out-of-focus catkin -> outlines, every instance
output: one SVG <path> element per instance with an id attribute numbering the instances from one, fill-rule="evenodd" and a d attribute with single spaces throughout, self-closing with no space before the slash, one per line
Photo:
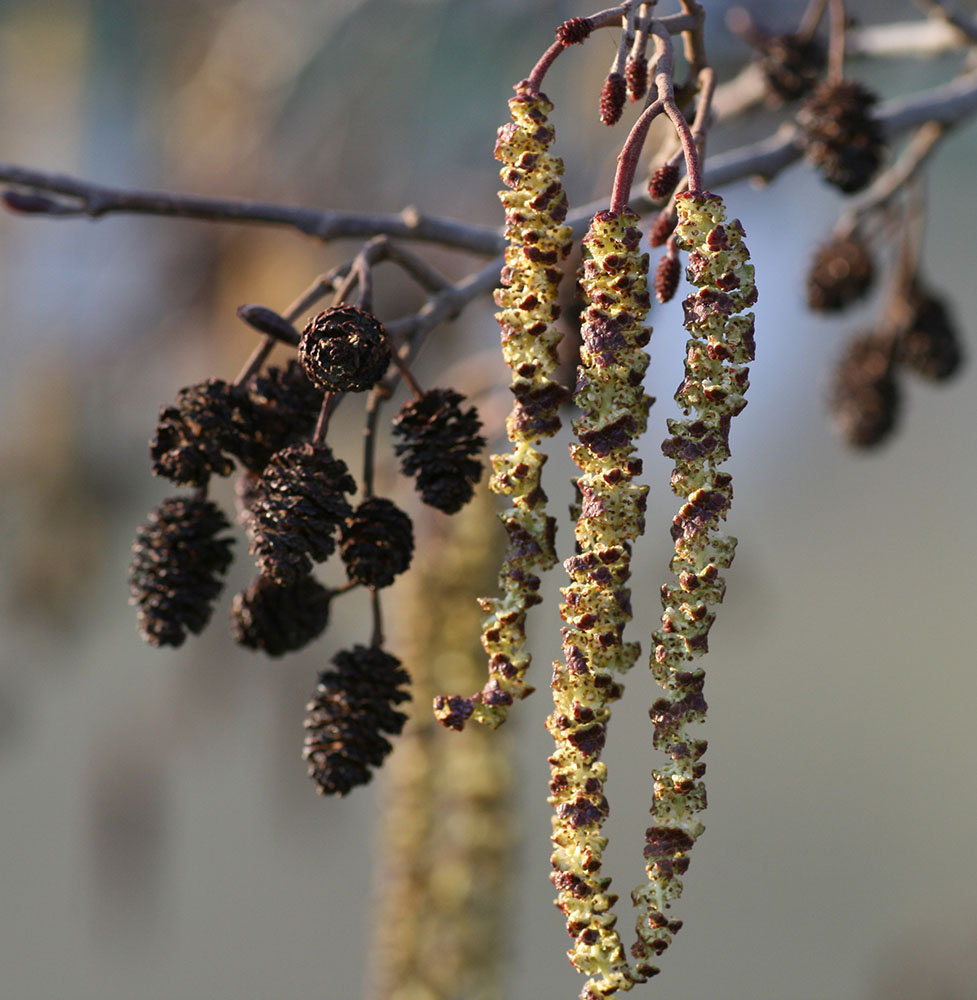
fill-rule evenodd
<path id="1" fill-rule="evenodd" d="M 717 195 L 678 195 L 675 243 L 690 254 L 686 275 L 697 290 L 684 300 L 687 349 L 685 377 L 675 396 L 685 417 L 667 421 L 671 436 L 662 444 L 663 453 L 675 461 L 671 488 L 684 501 L 671 527 L 676 551 L 671 563 L 673 579 L 662 587 L 662 630 L 655 632 L 651 670 L 664 691 L 649 711 L 655 728 L 654 746 L 668 756 L 668 762 L 654 772 L 653 824 L 646 832 L 647 881 L 631 894 L 640 911 L 633 954 L 645 963 L 664 951 L 682 923 L 667 916 L 672 902 L 679 897 L 691 847 L 704 828 L 696 816 L 706 803 L 702 757 L 707 744 L 690 733 L 690 724 L 703 721 L 707 705 L 703 697 L 704 672 L 690 663 L 708 650 L 707 636 L 726 587 L 720 571 L 730 565 L 737 541 L 719 530 L 732 498 L 731 477 L 717 468 L 729 457 L 728 437 L 731 418 L 744 409 L 749 363 L 754 357 L 754 317 L 744 311 L 756 301 L 756 288 L 742 227 L 737 220 L 727 222 L 723 202 Z"/>
<path id="2" fill-rule="evenodd" d="M 639 653 L 638 644 L 623 642 L 623 630 L 631 615 L 629 581 L 631 544 L 643 531 L 647 487 L 634 482 L 642 463 L 634 455 L 636 438 L 645 430 L 650 401 L 641 384 L 649 359 L 644 350 L 652 331 L 644 324 L 650 301 L 647 284 L 648 255 L 638 251 L 641 235 L 633 213 L 598 212 L 584 241 L 585 256 L 580 283 L 587 305 L 583 315 L 581 357 L 574 399 L 582 413 L 574 423 L 577 441 L 570 451 L 581 472 L 575 483 L 578 492 L 577 553 L 564 563 L 571 581 L 563 590 L 563 662 L 553 665 L 554 710 L 546 722 L 554 741 L 550 803 L 554 806 L 552 880 L 574 944 L 568 954 L 574 967 L 591 977 L 582 996 L 605 996 L 644 978 L 644 969 L 632 970 L 615 926 L 610 879 L 601 874 L 601 856 L 607 840 L 600 832 L 609 809 L 603 791 L 607 765 L 600 761 L 612 704 L 623 693 L 619 677 L 633 665 Z"/>
<path id="3" fill-rule="evenodd" d="M 524 678 L 531 659 L 525 644 L 525 620 L 528 609 L 538 602 L 539 574 L 555 565 L 554 519 L 546 513 L 540 472 L 547 457 L 535 447 L 541 437 L 553 435 L 560 427 L 558 409 L 567 397 L 567 390 L 552 378 L 558 363 L 559 332 L 552 325 L 559 315 L 557 292 L 562 273 L 560 263 L 571 247 L 571 228 L 563 224 L 568 205 L 561 181 L 563 162 L 548 152 L 555 136 L 546 116 L 553 106 L 544 95 L 520 88 L 509 103 L 513 120 L 499 130 L 495 156 L 504 163 L 500 176 L 508 189 L 499 195 L 505 207 L 507 246 L 500 287 L 495 293 L 504 359 L 514 374 L 510 386 L 516 401 L 506 423 L 512 451 L 492 457 L 491 491 L 511 498 L 513 506 L 501 515 L 509 540 L 500 575 L 503 597 L 480 600 L 485 617 L 482 642 L 489 657 L 489 680 L 481 691 L 470 697 L 454 695 L 435 698 L 435 714 L 444 725 L 460 730 L 469 718 L 495 728 L 505 720 L 510 704 L 533 691 Z"/>

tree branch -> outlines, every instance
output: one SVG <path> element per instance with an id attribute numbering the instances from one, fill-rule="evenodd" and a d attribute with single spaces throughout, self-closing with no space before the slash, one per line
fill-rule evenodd
<path id="1" fill-rule="evenodd" d="M 320 210 L 240 199 L 219 199 L 161 192 L 117 189 L 59 174 L 53 174 L 0 162 L 0 180 L 38 192 L 57 193 L 78 203 L 74 204 L 45 199 L 17 197 L 5 198 L 8 207 L 16 211 L 62 218 L 84 216 L 95 219 L 112 213 L 141 214 L 230 222 L 285 226 L 326 242 L 338 238 L 355 237 L 366 238 L 381 235 L 432 243 L 485 255 L 497 255 L 505 246 L 500 229 L 467 223 L 457 220 L 425 215 L 410 206 L 399 213 L 367 213 Z"/>

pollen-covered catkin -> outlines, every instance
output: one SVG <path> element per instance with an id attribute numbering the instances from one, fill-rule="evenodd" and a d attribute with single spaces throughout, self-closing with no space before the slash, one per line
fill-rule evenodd
<path id="1" fill-rule="evenodd" d="M 667 421 L 671 436 L 662 444 L 663 453 L 675 461 L 671 488 L 684 501 L 671 527 L 676 551 L 671 563 L 673 580 L 662 587 L 662 629 L 653 635 L 655 646 L 650 665 L 663 693 L 649 711 L 655 727 L 654 746 L 670 759 L 654 773 L 653 825 L 646 832 L 647 881 L 631 894 L 641 912 L 633 955 L 644 962 L 663 952 L 682 923 L 666 915 L 673 901 L 680 896 L 690 848 L 704 829 L 696 815 L 706 804 L 701 757 L 708 744 L 690 734 L 689 724 L 703 721 L 707 705 L 703 697 L 704 672 L 689 663 L 708 650 L 707 637 L 716 613 L 709 607 L 722 601 L 726 584 L 720 573 L 733 559 L 736 541 L 719 530 L 732 499 L 731 477 L 717 468 L 729 457 L 729 420 L 745 407 L 749 363 L 754 357 L 754 314 L 742 312 L 757 300 L 753 274 L 741 224 L 736 220 L 727 222 L 722 200 L 713 194 L 678 195 L 676 245 L 690 253 L 686 275 L 697 290 L 684 300 L 685 323 L 688 333 L 685 377 L 675 396 L 685 417 Z"/>
<path id="2" fill-rule="evenodd" d="M 546 456 L 535 447 L 541 437 L 554 435 L 560 426 L 558 408 L 568 397 L 565 388 L 553 379 L 561 334 L 552 325 L 558 316 L 557 291 L 562 273 L 560 263 L 571 247 L 571 227 L 562 224 L 568 207 L 562 185 L 563 162 L 548 152 L 555 135 L 546 115 L 553 107 L 544 95 L 521 87 L 509 102 L 513 121 L 499 129 L 495 155 L 504 165 L 499 175 L 508 189 L 500 195 L 506 211 L 506 252 L 500 287 L 495 293 L 504 359 L 513 373 L 510 387 L 516 401 L 506 423 L 512 451 L 492 457 L 491 491 L 511 498 L 512 506 L 501 515 L 509 540 L 499 578 L 503 596 L 479 601 L 485 613 L 482 642 L 489 659 L 489 681 L 475 696 L 440 696 L 435 699 L 435 715 L 444 725 L 460 730 L 469 718 L 495 728 L 505 720 L 510 704 L 534 690 L 524 680 L 531 659 L 524 640 L 527 609 L 539 602 L 540 573 L 556 564 L 554 545 L 555 520 L 545 512 L 546 497 L 540 482 Z"/>
<path id="3" fill-rule="evenodd" d="M 601 857 L 606 841 L 600 830 L 609 810 L 603 791 L 607 765 L 600 761 L 612 704 L 622 693 L 620 677 L 636 662 L 639 645 L 623 641 L 623 630 L 631 615 L 629 581 L 631 544 L 643 531 L 647 487 L 634 482 L 642 463 L 634 456 L 636 439 L 645 429 L 651 400 L 641 386 L 649 360 L 645 350 L 651 331 L 644 323 L 650 302 L 647 284 L 648 255 L 640 252 L 637 215 L 598 212 L 584 241 L 585 255 L 580 284 L 588 304 L 583 315 L 581 357 L 574 400 L 582 413 L 574 423 L 577 441 L 570 451 L 582 474 L 575 480 L 579 501 L 575 534 L 579 552 L 564 563 L 571 581 L 563 590 L 563 663 L 553 664 L 554 710 L 546 725 L 554 739 L 550 804 L 554 805 L 552 879 L 574 943 L 568 954 L 574 967 L 591 977 L 582 996 L 605 996 L 644 978 L 644 969 L 631 970 L 611 910 L 616 896 L 608 892 L 610 878 L 601 875 Z"/>

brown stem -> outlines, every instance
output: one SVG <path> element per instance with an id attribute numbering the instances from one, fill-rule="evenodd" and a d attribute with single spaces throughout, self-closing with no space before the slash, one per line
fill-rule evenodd
<path id="1" fill-rule="evenodd" d="M 811 41 L 824 15 L 828 0 L 810 0 L 795 34 L 801 41 Z"/>
<path id="2" fill-rule="evenodd" d="M 313 444 L 324 444 L 326 437 L 330 418 L 333 411 L 338 400 L 338 394 L 331 391 L 325 391 L 316 425 L 313 433 L 312 440 Z"/>
<path id="3" fill-rule="evenodd" d="M 384 636 L 382 614 L 382 609 L 378 589 L 372 586 L 370 590 L 373 625 L 371 644 L 374 648 L 381 648 L 384 643 Z"/>
<path id="4" fill-rule="evenodd" d="M 51 200 L 48 210 L 36 205 L 35 213 L 56 217 L 87 216 L 97 218 L 113 213 L 142 214 L 230 222 L 285 226 L 324 241 L 347 237 L 370 237 L 381 234 L 457 248 L 484 255 L 499 253 L 506 244 L 499 229 L 466 223 L 456 220 L 424 215 L 411 206 L 396 214 L 342 212 L 235 199 L 217 199 L 159 192 L 116 189 L 63 175 L 47 173 L 0 162 L 0 180 L 38 192 L 59 194 L 78 203 L 74 204 Z"/>
<path id="5" fill-rule="evenodd" d="M 845 0 L 830 0 L 829 12 L 830 16 L 830 31 L 827 80 L 831 83 L 840 83 L 844 78 L 845 40 L 847 29 L 847 17 L 845 7 Z"/>

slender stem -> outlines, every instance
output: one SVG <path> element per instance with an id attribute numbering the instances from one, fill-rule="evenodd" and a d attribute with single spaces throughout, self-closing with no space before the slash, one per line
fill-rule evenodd
<path id="1" fill-rule="evenodd" d="M 610 211 L 615 214 L 621 214 L 628 206 L 629 196 L 637 167 L 651 121 L 664 111 L 664 101 L 660 99 L 646 107 L 632 128 L 618 157 L 618 165 L 614 180 L 610 201 Z"/>
<path id="2" fill-rule="evenodd" d="M 384 636 L 382 614 L 382 608 L 377 587 L 370 587 L 372 617 L 373 621 L 373 631 L 371 641 L 371 645 L 375 648 L 381 648 L 384 643 Z"/>
<path id="3" fill-rule="evenodd" d="M 541 85 L 547 71 L 566 47 L 561 41 L 554 41 L 547 49 L 534 66 L 528 77 L 521 83 L 517 89 L 536 94 L 540 92 Z"/>
<path id="4" fill-rule="evenodd" d="M 831 83 L 840 83 L 844 78 L 845 40 L 847 29 L 847 17 L 845 7 L 845 0 L 830 0 L 830 33 L 827 80 Z"/>
<path id="5" fill-rule="evenodd" d="M 824 15 L 828 0 L 810 0 L 795 34 L 801 41 L 811 41 Z"/>
<path id="6" fill-rule="evenodd" d="M 376 385 L 370 393 L 366 407 L 366 419 L 364 431 L 363 481 L 365 498 L 372 497 L 374 493 L 375 447 L 379 415 L 382 401 L 389 398 L 390 390 L 384 381 Z"/>
<path id="7" fill-rule="evenodd" d="M 339 395 L 331 391 L 325 391 L 316 425 L 313 433 L 312 440 L 313 444 L 321 444 L 325 442 L 330 418 L 336 404 L 338 403 Z"/>

